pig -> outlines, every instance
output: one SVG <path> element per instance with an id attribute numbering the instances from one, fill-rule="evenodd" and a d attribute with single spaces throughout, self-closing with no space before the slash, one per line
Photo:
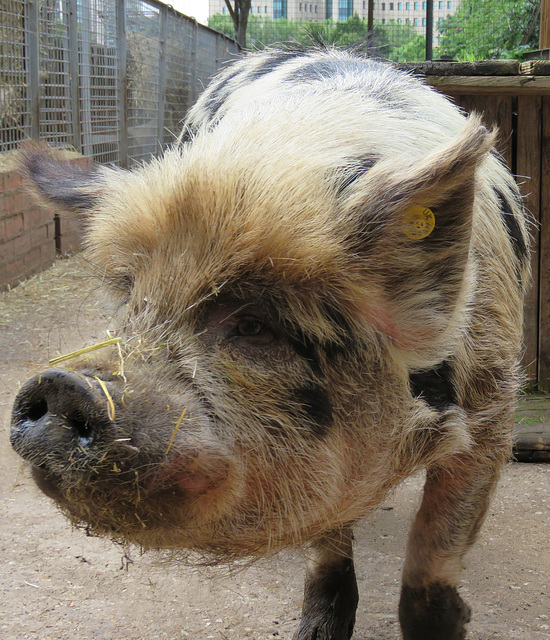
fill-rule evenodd
<path id="1" fill-rule="evenodd" d="M 353 529 L 406 477 L 425 469 L 424 495 L 408 538 L 398 616 L 404 640 L 457 640 L 465 638 L 470 609 L 457 592 L 464 556 L 475 540 L 502 467 L 509 455 L 514 409 L 521 381 L 522 304 L 529 281 L 529 227 L 517 186 L 495 150 L 495 134 L 415 77 L 352 50 L 288 47 L 249 54 L 221 71 L 190 110 L 178 142 L 160 157 L 130 170 L 98 166 L 84 172 L 35 147 L 24 151 L 23 168 L 37 199 L 80 220 L 87 259 L 118 304 L 118 343 L 37 375 L 22 385 L 13 408 L 11 443 L 30 464 L 35 481 L 77 527 L 150 549 L 186 549 L 218 562 L 260 557 L 292 546 L 308 548 L 303 610 L 294 640 L 349 640 L 353 633 L 358 597 L 353 558 Z"/>

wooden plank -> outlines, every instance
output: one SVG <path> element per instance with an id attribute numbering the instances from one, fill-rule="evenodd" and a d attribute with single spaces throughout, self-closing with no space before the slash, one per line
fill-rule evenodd
<path id="1" fill-rule="evenodd" d="M 401 62 L 396 65 L 398 68 L 424 75 L 445 76 L 513 76 L 520 74 L 522 68 L 520 63 L 517 60 L 509 59 L 503 60 L 490 60 L 471 62 L 443 61 L 439 60 L 435 61 L 417 62 Z"/>
<path id="2" fill-rule="evenodd" d="M 494 122 L 498 128 L 498 136 L 497 147 L 507 165 L 512 170 L 514 167 L 513 150 L 513 140 L 514 128 L 513 115 L 515 98 L 511 95 L 497 96 L 494 96 Z"/>
<path id="3" fill-rule="evenodd" d="M 501 76 L 491 77 L 459 76 L 447 77 L 428 75 L 425 79 L 428 84 L 446 93 L 461 95 L 472 94 L 487 94 L 494 93 L 504 95 L 518 95 L 529 94 L 550 95 L 550 76 Z"/>
<path id="4" fill-rule="evenodd" d="M 538 374 L 539 388 L 546 391 L 550 391 L 550 98 L 544 96 L 542 102 L 542 128 L 541 151 L 541 187 L 540 210 L 539 255 L 539 303 Z"/>
<path id="5" fill-rule="evenodd" d="M 539 37 L 539 49 L 550 48 L 550 0 L 541 0 L 540 26 Z"/>
<path id="6" fill-rule="evenodd" d="M 457 95 L 451 96 L 455 103 L 468 113 L 476 112 L 482 116 L 484 124 L 490 128 L 498 127 L 499 133 L 497 148 L 510 168 L 512 167 L 512 157 L 513 105 L 513 97 L 509 95 L 500 96 L 495 94 L 480 94 L 476 95 Z"/>
<path id="7" fill-rule="evenodd" d="M 542 98 L 534 96 L 519 96 L 517 104 L 517 149 L 515 169 L 520 190 L 524 198 L 524 205 L 536 222 L 540 222 L 541 187 L 541 126 Z M 532 230 L 533 244 L 532 261 L 532 285 L 527 295 L 524 311 L 524 333 L 525 349 L 523 359 L 523 364 L 530 383 L 536 382 L 538 374 L 539 289 L 539 226 L 533 226 Z"/>

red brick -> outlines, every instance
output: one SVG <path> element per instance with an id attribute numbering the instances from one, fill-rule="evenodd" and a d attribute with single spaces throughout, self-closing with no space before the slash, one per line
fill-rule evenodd
<path id="1" fill-rule="evenodd" d="M 25 233 L 16 238 L 12 240 L 14 252 L 14 256 L 22 258 L 25 254 L 29 252 L 31 248 L 31 237 L 30 233 Z"/>
<path id="2" fill-rule="evenodd" d="M 23 211 L 31 206 L 31 203 L 29 195 L 19 190 L 19 191 L 12 192 L 13 204 L 13 213 L 18 213 Z"/>
<path id="3" fill-rule="evenodd" d="M 53 213 L 48 209 L 34 205 L 33 207 L 23 213 L 24 227 L 26 231 L 42 225 L 46 222 L 53 220 Z"/>
<path id="4" fill-rule="evenodd" d="M 8 240 L 13 238 L 20 234 L 23 231 L 24 227 L 23 215 L 20 212 L 4 220 L 3 226 L 0 231 L 1 236 L 4 240 Z"/>
<path id="5" fill-rule="evenodd" d="M 53 221 L 50 223 L 44 224 L 31 230 L 29 233 L 30 237 L 30 248 L 37 246 L 54 239 L 54 225 Z"/>
<path id="6" fill-rule="evenodd" d="M 21 188 L 22 184 L 22 178 L 21 174 L 15 171 L 8 171 L 1 174 L 3 179 L 1 183 L 2 185 L 1 189 L 5 192 L 13 191 Z"/>
<path id="7" fill-rule="evenodd" d="M 0 270 L 0 287 L 4 288 L 8 288 L 8 286 L 14 286 L 25 277 L 25 269 L 22 261 L 15 261 L 10 263 Z"/>
<path id="8" fill-rule="evenodd" d="M 14 199 L 13 194 L 9 193 L 4 193 L 0 198 L 0 214 L 3 217 L 7 217 L 11 215 L 14 211 Z"/>
<path id="9" fill-rule="evenodd" d="M 54 263 L 57 254 L 55 242 L 53 241 L 48 243 L 40 246 L 41 261 L 43 265 L 48 266 Z"/>
<path id="10" fill-rule="evenodd" d="M 15 253 L 14 250 L 14 240 L 9 241 L 0 243 L 0 264 L 6 264 L 14 260 Z"/>

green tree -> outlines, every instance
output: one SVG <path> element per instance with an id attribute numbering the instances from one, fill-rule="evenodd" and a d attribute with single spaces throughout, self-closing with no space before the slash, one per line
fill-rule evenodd
<path id="1" fill-rule="evenodd" d="M 438 26 L 440 37 L 438 51 L 440 55 L 448 55 L 458 59 L 477 60 L 504 57 L 516 57 L 524 49 L 538 48 L 538 20 L 540 12 L 540 0 L 463 0 L 456 13 L 443 20 Z"/>
<path id="2" fill-rule="evenodd" d="M 235 39 L 241 47 L 246 47 L 246 34 L 251 5 L 251 0 L 224 0 L 234 25 Z"/>
<path id="3" fill-rule="evenodd" d="M 300 44 L 311 44 L 313 38 L 335 46 L 366 45 L 371 53 L 381 57 L 399 61 L 416 61 L 424 59 L 425 39 L 417 34 L 412 26 L 399 24 L 393 20 L 387 24 L 375 22 L 372 33 L 368 34 L 367 21 L 362 19 L 356 14 L 343 22 L 328 20 L 317 22 L 311 22 L 300 20 L 276 19 L 253 14 L 249 16 L 246 40 L 246 47 L 260 49 L 278 42 L 296 42 Z M 209 26 L 234 38 L 235 30 L 233 22 L 229 15 L 216 14 L 209 19 Z"/>

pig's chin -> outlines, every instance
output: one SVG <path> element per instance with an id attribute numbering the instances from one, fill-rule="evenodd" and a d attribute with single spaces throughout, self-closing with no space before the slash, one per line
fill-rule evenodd
<path id="1" fill-rule="evenodd" d="M 148 548 L 172 548 L 176 545 L 197 549 L 202 547 L 200 531 L 212 527 L 213 522 L 222 517 L 228 503 L 227 494 L 232 492 L 229 465 L 217 470 L 191 469 L 181 470 L 174 461 L 158 472 L 140 479 L 122 472 L 115 478 L 94 478 L 89 474 L 71 478 L 69 474 L 55 473 L 43 466 L 32 465 L 32 476 L 41 491 L 56 502 L 61 510 L 75 526 L 85 529 L 90 535 L 107 536 L 119 542 L 129 542 Z"/>

